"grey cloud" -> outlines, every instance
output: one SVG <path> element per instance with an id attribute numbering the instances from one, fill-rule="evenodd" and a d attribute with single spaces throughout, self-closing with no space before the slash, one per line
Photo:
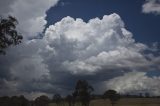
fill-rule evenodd
<path id="1" fill-rule="evenodd" d="M 81 19 L 74 19 L 71 17 L 65 17 L 60 21 L 53 25 L 49 26 L 45 32 L 45 36 L 41 39 L 35 39 L 30 41 L 26 41 L 21 45 L 8 49 L 6 56 L 0 56 L 0 61 L 3 65 L 0 69 L 4 69 L 7 70 L 5 75 L 0 73 L 1 80 L 5 81 L 2 86 L 8 86 L 8 89 L 1 88 L 2 92 L 7 94 L 7 91 L 14 92 L 9 88 L 15 88 L 14 94 L 24 94 L 29 97 L 34 97 L 40 94 L 51 94 L 57 92 L 64 94 L 71 92 L 74 87 L 75 82 L 79 79 L 85 79 L 95 86 L 99 86 L 105 81 L 113 82 L 111 81 L 117 78 L 117 79 L 123 77 L 123 73 L 130 72 L 133 70 L 144 71 L 154 70 L 151 68 L 158 69 L 159 61 L 159 57 L 151 53 L 152 55 L 145 53 L 146 50 L 150 50 L 148 46 L 142 43 L 135 42 L 132 33 L 128 31 L 125 27 L 124 23 L 118 14 L 114 14 L 109 15 L 105 15 L 102 19 L 96 18 L 89 21 L 85 22 Z M 107 89 L 103 87 L 101 88 Z"/>
<path id="2" fill-rule="evenodd" d="M 24 38 L 32 38 L 36 36 L 40 33 L 42 33 L 44 29 L 47 22 L 45 19 L 46 15 L 46 11 L 52 6 L 55 6 L 59 0 L 39 0 L 38 2 L 34 0 L 1 0 L 0 3 L 0 11 L 1 15 L 10 15 L 15 16 L 18 21 L 19 21 L 18 30 L 23 34 Z"/>
<path id="3" fill-rule="evenodd" d="M 10 10 L 11 12 L 11 7 L 10 7 L 13 3 L 17 1 L 18 0 L 0 0 L 0 14 L 2 15 L 7 14 Z"/>

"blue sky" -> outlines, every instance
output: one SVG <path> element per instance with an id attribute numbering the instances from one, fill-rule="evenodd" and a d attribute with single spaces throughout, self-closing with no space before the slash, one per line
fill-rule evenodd
<path id="1" fill-rule="evenodd" d="M 116 13 L 120 15 L 125 24 L 127 29 L 133 33 L 134 37 L 137 42 L 141 42 L 145 43 L 150 44 L 154 42 L 159 42 L 160 40 L 160 29 L 159 31 L 160 25 L 160 15 L 152 14 L 146 14 L 142 13 L 142 6 L 145 1 L 146 0 L 130 0 L 132 1 L 126 0 L 80 0 L 62 0 L 56 5 L 58 6 L 53 7 L 47 12 L 47 16 L 46 18 L 48 21 L 48 25 L 49 25 L 61 20 L 63 17 L 70 16 L 74 18 L 81 18 L 85 21 L 87 22 L 89 19 L 97 17 L 102 18 L 104 14 L 105 15 L 108 15 L 112 13 Z"/>
<path id="2" fill-rule="evenodd" d="M 8 95 L 9 96 L 22 94 L 31 99 L 41 95 L 46 95 L 52 97 L 54 93 L 59 93 L 64 96 L 73 92 L 74 87 L 77 80 L 82 79 L 87 80 L 95 89 L 95 93 L 101 94 L 108 89 L 113 89 L 122 94 L 131 93 L 137 93 L 137 91 L 145 91 L 155 96 L 160 95 L 160 15 L 160 0 L 38 0 L 38 2 L 35 0 L 0 0 L 0 14 L 5 17 L 9 15 L 12 15 L 16 17 L 19 23 L 17 26 L 17 31 L 23 35 L 23 42 L 17 46 L 12 46 L 6 49 L 6 55 L 0 55 L 0 86 L 0 96 Z M 40 34 L 44 36 L 39 37 Z"/>

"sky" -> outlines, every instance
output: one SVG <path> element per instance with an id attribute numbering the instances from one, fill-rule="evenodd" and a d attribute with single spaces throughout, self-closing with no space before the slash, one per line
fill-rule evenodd
<path id="1" fill-rule="evenodd" d="M 19 22 L 17 29 L 24 37 L 23 42 L 19 45 L 10 47 L 6 49 L 7 55 L 0 55 L 0 96 L 24 95 L 29 99 L 33 99 L 41 95 L 53 96 L 55 93 L 59 93 L 64 96 L 73 92 L 74 87 L 77 80 L 82 79 L 87 80 L 95 89 L 94 93 L 101 94 L 108 89 L 113 89 L 123 94 L 134 93 L 147 92 L 154 96 L 160 95 L 160 29 L 160 0 L 118 0 L 120 1 L 114 0 L 40 0 L 37 2 L 34 0 L 0 0 L 0 15 L 6 17 L 9 15 L 15 16 Z"/>

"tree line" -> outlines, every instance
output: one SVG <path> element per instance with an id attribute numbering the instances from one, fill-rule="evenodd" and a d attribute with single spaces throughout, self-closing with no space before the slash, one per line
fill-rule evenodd
<path id="1" fill-rule="evenodd" d="M 85 80 L 78 80 L 72 93 L 66 96 L 67 97 L 62 97 L 61 95 L 57 93 L 53 95 L 52 99 L 51 100 L 48 96 L 44 95 L 37 97 L 35 100 L 31 101 L 30 101 L 23 96 L 24 95 L 18 96 L 14 96 L 10 97 L 6 96 L 0 97 L 0 106 L 48 106 L 49 103 L 56 103 L 57 105 L 58 106 L 62 105 L 64 103 L 68 103 L 68 106 L 76 106 L 76 103 L 80 103 L 81 105 L 82 106 L 89 106 L 91 100 L 100 99 L 109 99 L 112 106 L 114 106 L 119 99 L 122 98 L 135 98 L 150 97 L 148 93 L 147 92 L 145 96 L 139 95 L 128 95 L 130 94 L 125 95 L 121 95 L 114 90 L 109 90 L 105 91 L 102 95 L 97 95 L 93 94 L 94 88 Z"/>

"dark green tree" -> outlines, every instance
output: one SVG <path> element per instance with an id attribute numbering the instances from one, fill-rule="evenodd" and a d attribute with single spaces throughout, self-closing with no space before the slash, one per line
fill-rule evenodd
<path id="1" fill-rule="evenodd" d="M 150 95 L 147 91 L 145 94 L 146 99 L 147 98 L 151 97 L 150 96 Z"/>
<path id="2" fill-rule="evenodd" d="M 18 96 L 12 96 L 9 103 L 10 106 L 19 106 L 21 103 L 21 101 L 20 101 Z"/>
<path id="3" fill-rule="evenodd" d="M 35 102 L 35 106 L 48 106 L 48 104 L 50 101 L 50 100 L 47 96 L 43 95 L 41 96 L 36 98 L 34 102 Z"/>
<path id="4" fill-rule="evenodd" d="M 62 99 L 61 95 L 59 94 L 55 94 L 52 99 L 52 101 L 56 103 L 58 105 L 61 103 Z"/>
<path id="5" fill-rule="evenodd" d="M 89 106 L 91 95 L 91 94 L 94 90 L 92 86 L 88 84 L 89 83 L 85 80 L 78 80 L 76 84 L 75 90 L 73 94 L 76 98 L 78 100 L 81 102 L 82 106 Z"/>
<path id="6" fill-rule="evenodd" d="M 21 102 L 20 106 L 29 106 L 29 102 L 22 94 L 19 98 L 20 104 Z"/>
<path id="7" fill-rule="evenodd" d="M 6 96 L 2 96 L 4 97 L 0 97 L 0 106 L 9 106 L 10 104 L 9 105 L 10 101 L 10 97 Z"/>
<path id="8" fill-rule="evenodd" d="M 143 98 L 143 94 L 141 93 L 139 93 L 139 98 Z"/>
<path id="9" fill-rule="evenodd" d="M 66 98 L 67 103 L 68 101 L 69 106 L 72 106 L 73 101 L 73 97 L 71 95 L 67 95 Z"/>
<path id="10" fill-rule="evenodd" d="M 114 106 L 115 103 L 116 105 L 116 102 L 120 99 L 120 95 L 114 90 L 108 90 L 103 94 L 103 98 L 108 98 L 111 102 L 112 106 Z"/>
<path id="11" fill-rule="evenodd" d="M 5 54 L 5 49 L 12 45 L 16 45 L 20 43 L 21 43 L 22 39 L 23 39 L 22 35 L 19 34 L 16 29 L 16 25 L 18 24 L 18 21 L 16 20 L 17 19 L 11 16 L 8 16 L 8 18 L 0 18 L 0 54 Z"/>
<path id="12" fill-rule="evenodd" d="M 18 97 L 18 96 L 7 97 L 9 96 L 0 97 L 0 106 L 29 106 L 29 101 L 22 95 Z"/>

